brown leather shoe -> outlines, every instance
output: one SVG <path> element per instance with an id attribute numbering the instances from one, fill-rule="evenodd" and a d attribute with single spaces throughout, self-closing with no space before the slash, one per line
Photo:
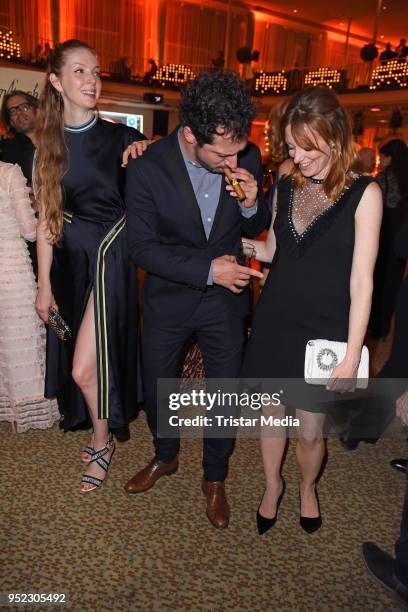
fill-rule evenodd
<path id="1" fill-rule="evenodd" d="M 224 482 L 218 481 L 206 481 L 203 477 L 202 486 L 202 490 L 207 498 L 207 503 L 206 514 L 213 526 L 217 528 L 224 528 L 228 527 L 230 515 L 230 508 L 226 496 Z"/>
<path id="2" fill-rule="evenodd" d="M 171 463 L 166 463 L 154 457 L 148 465 L 133 476 L 133 478 L 128 481 L 124 487 L 126 492 L 131 494 L 136 493 L 145 492 L 153 486 L 159 478 L 165 475 L 170 475 L 176 472 L 178 468 L 178 459 L 176 456 Z"/>

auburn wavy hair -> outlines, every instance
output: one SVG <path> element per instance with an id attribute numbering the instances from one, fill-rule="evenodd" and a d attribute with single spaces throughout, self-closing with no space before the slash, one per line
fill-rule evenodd
<path id="1" fill-rule="evenodd" d="M 305 150 L 321 150 L 312 135 L 318 134 L 331 148 L 331 157 L 329 170 L 323 182 L 324 191 L 329 200 L 333 201 L 337 199 L 344 189 L 353 182 L 353 172 L 358 168 L 358 160 L 349 116 L 340 104 L 334 92 L 328 89 L 311 87 L 302 90 L 293 97 L 285 109 L 280 121 L 280 135 L 283 142 L 285 142 L 285 129 L 289 125 L 294 141 Z M 307 181 L 296 164 L 289 174 L 297 187 L 301 186 Z"/>
<path id="2" fill-rule="evenodd" d="M 268 132 L 270 153 L 270 157 L 274 163 L 279 164 L 288 157 L 287 147 L 284 140 L 281 137 L 280 124 L 283 116 L 290 101 L 290 99 L 286 99 L 275 106 L 270 111 L 267 119 L 268 123 Z"/>
<path id="3" fill-rule="evenodd" d="M 51 52 L 47 69 L 45 84 L 40 97 L 37 114 L 35 135 L 36 143 L 35 183 L 36 197 L 39 203 L 41 219 L 45 221 L 49 234 L 50 244 L 56 244 L 61 237 L 63 220 L 62 213 L 63 209 L 62 190 L 61 182 L 68 165 L 67 152 L 64 136 L 64 105 L 62 96 L 50 82 L 50 75 L 54 74 L 59 77 L 67 55 L 70 51 L 80 48 L 87 49 L 96 55 L 93 49 L 80 40 L 70 39 L 56 46 Z"/>

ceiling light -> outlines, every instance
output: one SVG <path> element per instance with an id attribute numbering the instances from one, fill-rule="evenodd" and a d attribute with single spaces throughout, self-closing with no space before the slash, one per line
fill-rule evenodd
<path id="1" fill-rule="evenodd" d="M 381 110 L 381 108 L 379 107 L 374 107 L 370 108 L 370 111 L 373 112 L 380 112 Z"/>
<path id="2" fill-rule="evenodd" d="M 298 9 L 293 9 L 293 13 L 298 13 Z"/>

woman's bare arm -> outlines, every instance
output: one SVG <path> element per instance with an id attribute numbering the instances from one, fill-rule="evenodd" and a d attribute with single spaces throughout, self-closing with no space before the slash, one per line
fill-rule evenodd
<path id="1" fill-rule="evenodd" d="M 50 275 L 51 268 L 53 257 L 53 247 L 49 240 L 49 234 L 46 222 L 40 210 L 40 217 L 37 226 L 37 248 L 38 270 L 38 284 L 36 301 L 35 306 L 38 314 L 42 320 L 46 323 L 48 322 L 48 312 L 50 307 L 57 307 L 52 293 Z"/>
<path id="2" fill-rule="evenodd" d="M 369 184 L 364 193 L 355 214 L 355 241 L 350 282 L 350 290 L 351 306 L 350 304 L 347 350 L 345 358 L 334 370 L 328 386 L 332 388 L 331 382 L 336 378 L 354 379 L 357 371 L 361 356 L 361 351 L 368 324 L 371 308 L 373 285 L 373 273 L 378 251 L 379 237 L 382 214 L 382 195 L 380 187 L 374 182 Z"/>

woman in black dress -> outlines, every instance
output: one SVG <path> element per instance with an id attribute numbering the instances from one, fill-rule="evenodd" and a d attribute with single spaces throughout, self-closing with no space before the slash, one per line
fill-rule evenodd
<path id="1" fill-rule="evenodd" d="M 122 192 L 125 171 L 121 168 L 122 152 L 133 141 L 144 138 L 142 134 L 121 124 L 113 124 L 100 120 L 94 111 L 101 91 L 101 82 L 97 56 L 87 45 L 72 39 L 57 47 L 51 54 L 45 87 L 40 100 L 36 164 L 36 188 L 40 206 L 40 219 L 37 238 L 39 273 L 36 307 L 41 318 L 48 323 L 49 307 L 56 307 L 73 334 L 64 343 L 48 328 L 46 395 L 58 397 L 65 432 L 92 421 L 93 433 L 90 446 L 86 448 L 82 458 L 88 465 L 80 487 L 81 492 L 93 490 L 103 482 L 114 448 L 113 440 L 108 430 L 123 428 L 137 412 L 138 391 L 137 378 L 137 354 L 138 340 L 135 268 L 129 262 L 126 246 L 125 208 Z"/>
<path id="2" fill-rule="evenodd" d="M 382 190 L 384 203 L 383 214 L 380 236 L 379 253 L 374 273 L 374 285 L 372 309 L 369 327 L 371 334 L 377 338 L 385 338 L 389 333 L 392 319 L 395 309 L 397 296 L 404 276 L 405 261 L 397 256 L 394 250 L 395 238 L 408 214 L 408 147 L 401 139 L 392 139 L 380 148 L 380 172 L 376 178 Z"/>
<path id="3" fill-rule="evenodd" d="M 373 270 L 377 253 L 382 204 L 380 187 L 368 177 L 356 175 L 352 170 L 356 158 L 349 120 L 333 92 L 311 87 L 300 92 L 291 100 L 281 119 L 281 133 L 293 162 L 292 171 L 280 180 L 274 200 L 274 219 L 266 242 L 253 241 L 259 261 L 272 261 L 267 280 L 254 316 L 252 331 L 244 359 L 243 374 L 245 378 L 303 379 L 306 343 L 312 338 L 347 342 L 346 358 L 333 370 L 328 386 L 330 390 L 343 392 L 353 389 L 370 311 Z M 320 527 L 321 520 L 315 486 L 325 453 L 323 434 L 324 415 L 317 403 L 323 389 L 304 384 L 304 389 L 290 400 L 291 388 L 289 383 L 284 404 L 296 409 L 300 424 L 296 454 L 301 472 L 300 493 L 300 524 L 309 533 Z M 261 447 L 266 479 L 266 488 L 257 515 L 259 533 L 263 533 L 274 524 L 284 489 L 281 466 L 286 443 L 286 436 L 269 436 L 261 436 Z M 285 407 L 279 407 L 275 412 L 280 416 Z"/>

